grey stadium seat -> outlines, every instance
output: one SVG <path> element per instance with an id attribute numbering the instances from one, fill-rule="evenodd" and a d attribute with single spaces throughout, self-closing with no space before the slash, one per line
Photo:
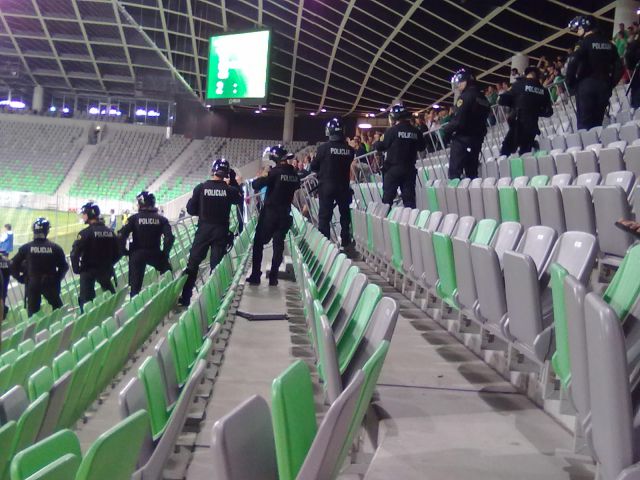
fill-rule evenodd
<path id="1" fill-rule="evenodd" d="M 274 437 L 271 417 L 268 405 L 262 397 L 254 395 L 239 405 L 230 412 L 215 422 L 212 431 L 211 449 L 212 455 L 212 461 L 216 480 L 243 480 L 247 479 L 278 480 Z"/>

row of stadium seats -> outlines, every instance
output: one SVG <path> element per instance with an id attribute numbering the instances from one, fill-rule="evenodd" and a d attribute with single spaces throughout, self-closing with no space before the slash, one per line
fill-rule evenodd
<path id="1" fill-rule="evenodd" d="M 382 296 L 380 287 L 367 283 L 366 277 L 333 245 L 295 211 L 294 231 L 289 237 L 294 267 L 306 314 L 308 332 L 316 355 L 318 371 L 325 384 L 325 400 L 330 406 L 319 425 L 317 424 L 312 379 L 309 369 L 303 361 L 296 361 L 272 382 L 271 412 L 263 397 L 253 396 L 214 424 L 212 436 L 213 459 L 217 479 L 224 480 L 255 478 L 288 480 L 299 479 L 334 478 L 339 474 L 362 424 L 387 353 L 397 318 L 398 308 L 394 300 Z"/>
<path id="2" fill-rule="evenodd" d="M 116 130 L 112 133 L 107 132 L 107 138 L 101 142 L 76 182 L 69 191 L 71 195 L 83 197 L 115 199 L 132 199 L 137 192 L 136 188 L 142 189 L 147 187 L 146 182 L 150 177 L 159 175 L 163 171 L 179 156 L 189 143 L 181 136 L 173 136 L 168 140 L 164 140 L 163 133 L 149 132 L 134 130 Z"/>
<path id="3" fill-rule="evenodd" d="M 0 119 L 0 162 L 3 168 L 2 175 L 0 179 L 0 190 L 8 190 L 23 191 L 50 194 L 54 193 L 67 174 L 87 140 L 87 129 L 82 127 L 58 122 L 49 124 L 30 122 L 12 122 L 4 116 Z"/>
<path id="4" fill-rule="evenodd" d="M 535 374 L 540 403 L 549 398 L 557 398 L 553 372 L 563 389 L 564 398 L 577 410 L 576 448 L 592 452 L 606 478 L 624 478 L 625 469 L 637 470 L 632 413 L 636 407 L 635 395 L 640 377 L 636 319 L 640 279 L 637 275 L 640 247 L 635 246 L 629 249 L 604 294 L 588 293 L 592 268 L 596 258 L 596 238 L 591 234 L 569 231 L 558 236 L 550 227 L 541 226 L 525 227 L 519 223 L 461 217 L 456 214 L 395 208 L 386 215 L 387 207 L 372 202 L 367 211 L 354 210 L 354 233 L 357 246 L 367 261 L 396 285 L 400 277 L 403 290 L 435 319 L 483 358 L 491 358 L 483 352 L 502 352 L 504 359 L 499 369 L 506 378 L 522 380 L 521 387 L 531 393 L 531 374 Z"/>

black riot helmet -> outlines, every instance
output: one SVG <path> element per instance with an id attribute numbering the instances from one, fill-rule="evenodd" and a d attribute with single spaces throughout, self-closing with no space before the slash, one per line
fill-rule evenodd
<path id="1" fill-rule="evenodd" d="M 211 170 L 214 175 L 221 178 L 225 178 L 229 175 L 230 166 L 229 162 L 225 158 L 220 158 L 215 160 L 212 164 Z"/>
<path id="2" fill-rule="evenodd" d="M 98 219 L 100 215 L 100 210 L 97 204 L 92 202 L 88 202 L 81 207 L 80 212 L 82 215 L 86 214 L 89 220 Z"/>
<path id="3" fill-rule="evenodd" d="M 569 23 L 568 27 L 570 31 L 577 34 L 581 27 L 585 33 L 591 31 L 595 30 L 597 26 L 595 19 L 591 16 L 580 15 L 573 18 Z"/>
<path id="4" fill-rule="evenodd" d="M 270 160 L 277 163 L 281 162 L 286 161 L 294 157 L 294 155 L 290 153 L 285 149 L 283 145 L 279 144 L 279 145 L 268 147 L 264 154 L 265 158 L 268 154 L 268 160 Z"/>
<path id="5" fill-rule="evenodd" d="M 396 104 L 391 107 L 389 114 L 389 120 L 391 124 L 395 122 L 403 119 L 407 119 L 411 118 L 411 113 L 401 104 Z"/>
<path id="6" fill-rule="evenodd" d="M 155 207 L 156 203 L 156 199 L 154 194 L 150 192 L 145 190 L 136 195 L 136 198 L 139 208 L 151 208 Z"/>
<path id="7" fill-rule="evenodd" d="M 325 130 L 325 135 L 331 140 L 341 140 L 344 136 L 344 129 L 342 121 L 338 118 L 334 117 L 327 122 Z"/>
<path id="8" fill-rule="evenodd" d="M 467 84 L 475 78 L 473 74 L 469 69 L 461 68 L 455 72 L 451 79 L 451 83 L 452 91 L 456 91 L 460 86 L 463 82 L 467 82 Z"/>
<path id="9" fill-rule="evenodd" d="M 33 235 L 34 239 L 46 239 L 48 234 L 50 230 L 50 223 L 47 219 L 43 217 L 38 217 L 34 222 L 32 226 Z"/>

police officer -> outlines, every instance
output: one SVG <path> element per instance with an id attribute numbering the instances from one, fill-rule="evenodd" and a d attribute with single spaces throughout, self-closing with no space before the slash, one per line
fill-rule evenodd
<path id="1" fill-rule="evenodd" d="M 568 86 L 576 92 L 577 112 L 577 129 L 589 129 L 596 126 L 601 126 L 612 90 L 619 81 L 622 75 L 622 63 L 612 42 L 600 32 L 594 19 L 589 16 L 577 16 L 569 24 L 569 29 L 581 37 L 567 63 L 566 81 Z"/>
<path id="2" fill-rule="evenodd" d="M 3 317 L 1 318 L 6 318 L 8 311 L 7 299 L 8 293 L 8 288 L 10 280 L 10 264 L 7 252 L 0 249 L 0 300 L 3 306 Z"/>
<path id="3" fill-rule="evenodd" d="M 380 152 L 386 151 L 387 155 L 382 167 L 383 179 L 383 203 L 391 205 L 396 197 L 398 188 L 400 188 L 404 207 L 416 208 L 415 184 L 417 171 L 415 165 L 417 158 L 417 153 L 425 150 L 426 146 L 424 138 L 418 129 L 411 124 L 411 114 L 400 104 L 392 106 L 389 116 L 389 122 L 392 126 L 385 132 L 383 140 L 375 143 L 373 148 Z"/>
<path id="4" fill-rule="evenodd" d="M 455 111 L 451 119 L 442 129 L 446 142 L 450 138 L 449 179 L 460 178 L 464 175 L 471 179 L 477 178 L 478 174 L 479 157 L 483 141 L 487 131 L 487 121 L 490 111 L 490 104 L 484 95 L 477 86 L 473 75 L 469 70 L 459 69 L 451 79 L 452 88 L 457 97 L 455 101 Z"/>
<path id="5" fill-rule="evenodd" d="M 266 194 L 263 206 L 260 212 L 254 240 L 252 259 L 252 274 L 246 279 L 249 284 L 256 285 L 260 283 L 262 259 L 264 246 L 273 238 L 273 252 L 271 269 L 269 273 L 269 285 L 274 286 L 278 284 L 278 271 L 283 259 L 285 237 L 292 223 L 290 211 L 295 191 L 299 188 L 300 182 L 295 168 L 287 161 L 294 157 L 281 145 L 271 147 L 268 151 L 269 159 L 277 164 L 268 171 L 265 170 L 261 177 L 254 179 L 251 187 L 256 191 L 266 187 Z"/>
<path id="6" fill-rule="evenodd" d="M 28 315 L 31 316 L 40 310 L 42 295 L 54 310 L 63 306 L 60 294 L 60 284 L 68 269 L 64 253 L 61 247 L 46 239 L 50 229 L 50 222 L 46 219 L 41 217 L 36 219 L 32 227 L 33 235 L 33 241 L 22 245 L 10 263 L 11 274 L 21 283 L 25 283 L 25 291 Z"/>
<path id="7" fill-rule="evenodd" d="M 228 161 L 224 159 L 216 159 L 212 165 L 212 178 L 196 186 L 187 204 L 187 212 L 191 215 L 199 217 L 198 224 L 185 273 L 188 277 L 183 289 L 179 303 L 183 306 L 189 306 L 193 288 L 196 282 L 199 266 L 206 256 L 208 250 L 211 249 L 210 260 L 210 267 L 212 271 L 222 259 L 226 252 L 232 235 L 229 230 L 230 222 L 230 214 L 232 206 L 239 204 L 242 200 L 237 189 L 227 185 L 230 167 Z"/>
<path id="8" fill-rule="evenodd" d="M 504 139 L 500 153 L 507 156 L 519 150 L 520 154 L 532 151 L 534 147 L 535 137 L 539 132 L 538 121 L 539 116 L 547 117 L 551 116 L 553 112 L 550 94 L 542 85 L 539 80 L 539 71 L 537 67 L 530 66 L 525 69 L 525 76 L 518 79 L 507 92 L 499 96 L 499 104 L 511 108 L 508 120 L 509 128 L 508 132 Z"/>
<path id="9" fill-rule="evenodd" d="M 73 244 L 70 256 L 73 272 L 80 275 L 80 289 L 78 301 L 82 312 L 84 303 L 95 299 L 95 284 L 97 281 L 103 290 L 116 293 L 110 277 L 114 276 L 114 266 L 121 256 L 117 237 L 114 231 L 103 223 L 100 216 L 100 209 L 95 203 L 89 202 L 81 207 L 80 213 L 87 227 L 79 232 L 77 239 Z"/>
<path id="10" fill-rule="evenodd" d="M 351 167 L 355 154 L 354 149 L 348 145 L 344 138 L 344 128 L 340 119 L 332 118 L 326 125 L 325 133 L 329 141 L 318 146 L 316 155 L 311 164 L 311 170 L 318 173 L 319 187 L 319 212 L 318 217 L 319 229 L 322 234 L 331 240 L 330 224 L 334 208 L 337 203 L 340 215 L 342 248 L 350 248 L 351 240 L 350 230 L 351 226 L 350 206 L 351 202 L 350 177 Z"/>
<path id="11" fill-rule="evenodd" d="M 139 212 L 131 216 L 128 222 L 118 233 L 122 253 L 129 255 L 129 277 L 130 293 L 132 297 L 138 294 L 142 287 L 146 265 L 152 265 L 158 272 L 163 273 L 172 269 L 169 260 L 169 255 L 175 240 L 171 227 L 167 219 L 158 213 L 155 196 L 147 191 L 142 191 L 136 196 Z M 127 252 L 126 245 L 130 235 L 132 235 L 132 242 Z"/>
<path id="12" fill-rule="evenodd" d="M 237 173 L 234 169 L 230 168 L 229 173 L 229 178 L 228 185 L 235 188 L 240 196 L 244 201 L 244 195 L 243 186 L 237 182 Z M 244 219 L 243 204 L 241 201 L 236 207 L 238 223 L 238 234 L 242 233 L 244 225 Z"/>

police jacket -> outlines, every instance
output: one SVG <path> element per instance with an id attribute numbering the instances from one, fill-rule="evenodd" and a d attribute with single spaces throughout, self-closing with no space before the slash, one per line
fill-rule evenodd
<path id="1" fill-rule="evenodd" d="M 118 240 L 114 231 L 101 222 L 90 223 L 84 230 L 80 231 L 76 240 L 73 244 L 70 256 L 73 272 L 77 274 L 92 270 L 104 270 L 111 269 L 121 256 Z"/>
<path id="2" fill-rule="evenodd" d="M 57 281 L 61 281 L 69 268 L 65 258 L 65 254 L 60 246 L 46 239 L 37 239 L 21 246 L 11 262 L 10 267 L 11 274 L 20 282 L 29 281 L 29 278 L 54 277 Z"/>
<path id="3" fill-rule="evenodd" d="M 187 212 L 191 215 L 199 217 L 199 224 L 206 224 L 223 226 L 228 228 L 230 221 L 230 216 L 231 206 L 235 204 L 241 204 L 242 200 L 242 195 L 238 188 L 227 185 L 224 180 L 217 180 L 210 179 L 198 185 L 194 188 L 193 193 L 187 204 Z"/>
<path id="4" fill-rule="evenodd" d="M 318 173 L 318 179 L 321 184 L 340 186 L 348 188 L 350 179 L 351 165 L 353 161 L 355 153 L 353 148 L 348 145 L 344 140 L 331 140 L 318 146 L 316 155 L 311 164 L 311 170 Z"/>
<path id="5" fill-rule="evenodd" d="M 633 71 L 636 67 L 640 61 L 640 39 L 636 36 L 628 43 L 625 55 L 625 59 L 631 75 L 633 75 Z M 638 74 L 636 73 L 634 80 L 635 81 L 639 78 Z"/>
<path id="6" fill-rule="evenodd" d="M 167 219 L 163 216 L 159 214 L 157 208 L 146 208 L 131 216 L 127 224 L 122 227 L 118 234 L 122 251 L 125 252 L 126 243 L 130 235 L 132 235 L 132 242 L 130 246 L 130 251 L 143 250 L 149 250 L 160 251 L 161 245 L 161 239 L 163 239 L 163 247 L 162 251 L 165 255 L 169 254 L 175 240 L 171 227 Z"/>
<path id="7" fill-rule="evenodd" d="M 266 187 L 266 196 L 263 206 L 276 209 L 289 210 L 296 190 L 300 187 L 300 181 L 295 168 L 291 165 L 287 163 L 281 162 L 271 169 L 267 176 L 255 178 L 252 183 L 252 188 L 257 191 Z"/>
<path id="8" fill-rule="evenodd" d="M 4 282 L 8 282 L 10 273 L 10 262 L 7 255 L 6 255 L 1 252 L 0 253 L 0 273 L 2 273 L 4 277 L 3 280 Z M 2 282 L 0 282 L 0 295 L 2 291 Z"/>
<path id="9" fill-rule="evenodd" d="M 591 78 L 602 80 L 606 82 L 612 88 L 618 83 L 622 75 L 622 64 L 617 52 L 616 48 L 611 41 L 598 31 L 594 31 L 585 35 L 576 45 L 574 51 L 568 59 L 566 80 L 569 87 L 574 87 L 584 79 Z"/>
<path id="10" fill-rule="evenodd" d="M 520 78 L 511 87 L 508 91 L 500 95 L 498 101 L 500 105 L 507 106 L 512 108 L 512 119 L 517 121 L 525 129 L 539 133 L 538 124 L 538 120 L 539 116 L 550 117 L 553 113 L 551 98 L 547 89 L 542 86 L 538 80 L 531 78 Z"/>
<path id="11" fill-rule="evenodd" d="M 396 166 L 410 167 L 414 167 L 417 159 L 417 152 L 425 151 L 426 145 L 424 137 L 417 128 L 413 126 L 407 121 L 402 121 L 386 130 L 383 141 L 379 141 L 374 144 L 374 149 L 378 151 L 386 151 L 387 153 L 384 163 L 385 168 Z"/>
<path id="12" fill-rule="evenodd" d="M 468 84 L 456 102 L 455 111 L 451 119 L 443 128 L 445 137 L 452 137 L 454 134 L 461 137 L 472 137 L 476 139 L 483 139 L 487 131 L 487 121 L 490 111 L 490 104 L 482 92 L 473 84 Z"/>

